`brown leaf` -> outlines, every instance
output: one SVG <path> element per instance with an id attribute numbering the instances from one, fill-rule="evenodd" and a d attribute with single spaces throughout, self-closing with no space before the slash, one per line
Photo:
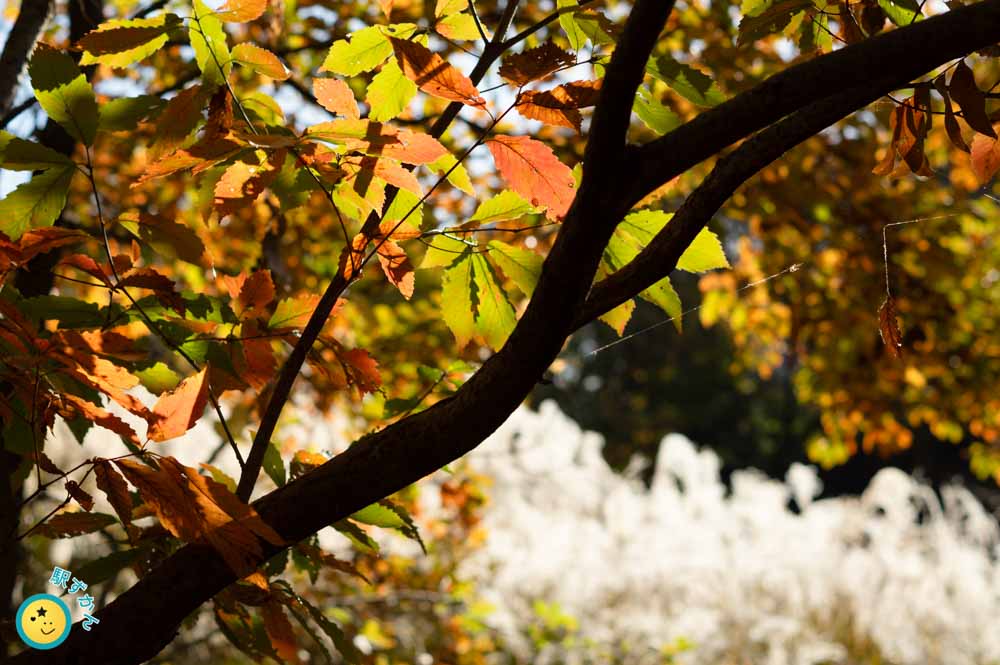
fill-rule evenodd
<path id="1" fill-rule="evenodd" d="M 344 80 L 332 78 L 315 78 L 313 82 L 313 91 L 319 103 L 330 112 L 347 118 L 356 119 L 360 118 L 360 112 L 353 92 Z"/>
<path id="2" fill-rule="evenodd" d="M 274 282 L 269 270 L 257 270 L 244 280 L 239 291 L 238 300 L 244 310 L 254 309 L 261 311 L 265 308 L 274 300 L 276 293 Z"/>
<path id="3" fill-rule="evenodd" d="M 195 129 L 202 118 L 202 112 L 205 104 L 209 97 L 208 92 L 200 85 L 194 85 L 181 91 L 169 100 L 156 122 L 151 151 L 156 158 L 177 149 Z"/>
<path id="4" fill-rule="evenodd" d="M 952 72 L 948 89 L 952 99 L 958 104 L 962 111 L 964 120 L 973 130 L 996 139 L 997 135 L 986 112 L 986 98 L 977 85 L 971 68 L 962 59 Z"/>
<path id="5" fill-rule="evenodd" d="M 155 470 L 132 460 L 119 460 L 114 462 L 130 482 L 137 487 L 144 500 L 152 509 L 164 527 L 175 536 L 188 542 L 203 540 L 215 548 L 234 572 L 241 577 L 252 572 L 261 561 L 263 551 L 258 538 L 276 545 L 284 544 L 282 537 L 263 521 L 252 506 L 244 503 L 219 482 L 198 473 L 196 469 L 184 466 L 171 457 L 157 458 L 159 469 Z"/>
<path id="6" fill-rule="evenodd" d="M 261 607 L 261 617 L 271 645 L 282 660 L 287 663 L 299 663 L 298 649 L 292 627 L 280 603 L 271 598 Z M 391 7 L 391 0 L 388 1 Z"/>
<path id="7" fill-rule="evenodd" d="M 148 432 L 149 439 L 159 442 L 181 436 L 194 425 L 201 416 L 208 401 L 207 367 L 203 367 L 201 371 L 187 378 L 179 384 L 175 390 L 162 394 L 157 401 L 152 410 L 153 417 Z"/>
<path id="8" fill-rule="evenodd" d="M 428 94 L 448 100 L 479 107 L 485 106 L 485 102 L 470 79 L 435 53 L 417 42 L 400 39 L 389 36 L 398 62 L 405 76 L 416 83 L 419 88 Z"/>
<path id="9" fill-rule="evenodd" d="M 518 98 L 517 109 L 526 118 L 538 120 L 547 124 L 569 127 L 579 131 L 582 117 L 578 109 L 595 105 L 598 99 L 601 81 L 582 81 L 563 85 L 548 91 L 526 91 Z"/>
<path id="10" fill-rule="evenodd" d="M 541 142 L 522 136 L 498 135 L 486 142 L 501 175 L 515 192 L 527 199 L 535 206 L 546 206 L 546 216 L 555 221 L 564 217 L 575 195 L 575 180 L 570 169 L 558 160 L 550 148 Z"/>
<path id="11" fill-rule="evenodd" d="M 100 459 L 95 463 L 94 469 L 98 488 L 104 493 L 123 524 L 127 525 L 131 522 L 132 508 L 132 503 L 127 484 L 124 479 L 108 460 Z"/>
<path id="12" fill-rule="evenodd" d="M 345 369 L 353 382 L 363 393 L 371 393 L 377 391 L 381 385 L 381 379 L 378 369 L 378 364 L 365 349 L 353 349 L 338 354 L 338 356 L 345 365 Z"/>
<path id="13" fill-rule="evenodd" d="M 130 187 L 134 188 L 152 179 L 169 175 L 185 170 L 190 170 L 192 174 L 196 174 L 230 158 L 243 149 L 243 145 L 229 138 L 222 138 L 203 139 L 189 148 L 175 151 L 149 165 L 144 172 Z"/>
<path id="14" fill-rule="evenodd" d="M 64 486 L 69 494 L 85 511 L 90 512 L 93 507 L 94 501 L 92 496 L 84 490 L 73 480 L 67 480 Z"/>
<path id="15" fill-rule="evenodd" d="M 67 475 L 43 452 L 39 451 L 33 454 L 36 463 L 41 470 L 54 475 Z"/>
<path id="16" fill-rule="evenodd" d="M 137 446 L 140 442 L 136 433 L 130 425 L 117 416 L 90 402 L 71 393 L 66 392 L 60 395 L 60 399 L 71 406 L 74 410 L 86 419 L 97 425 L 116 433 Z"/>
<path id="17" fill-rule="evenodd" d="M 902 358 L 902 335 L 897 320 L 897 314 L 894 299 L 890 296 L 888 296 L 879 309 L 879 331 L 884 344 L 890 355 L 895 358 Z"/>
<path id="18" fill-rule="evenodd" d="M 551 42 L 546 42 L 540 46 L 505 56 L 499 71 L 501 77 L 517 86 L 523 86 L 530 82 L 544 78 L 560 68 L 574 63 L 575 59 L 573 55 L 563 50 Z"/>
<path id="19" fill-rule="evenodd" d="M 83 512 L 65 512 L 53 516 L 34 531 L 39 534 L 49 538 L 59 538 L 72 537 L 98 531 L 114 523 L 115 519 L 111 516 L 103 513 Z"/>
<path id="20" fill-rule="evenodd" d="M 111 281 L 108 275 L 102 267 L 91 257 L 81 254 L 72 254 L 61 259 L 57 265 L 62 266 L 70 266 L 94 277 L 106 286 L 111 286 Z"/>
<path id="21" fill-rule="evenodd" d="M 964 152 L 969 153 L 970 149 L 962 136 L 960 127 L 956 118 L 946 84 L 944 75 L 942 74 L 934 80 L 934 86 L 943 99 L 945 116 L 944 123 L 947 135 L 954 146 Z"/>
<path id="22" fill-rule="evenodd" d="M 377 253 L 380 264 L 389 282 L 393 284 L 408 301 L 413 295 L 415 282 L 414 269 L 405 252 L 396 242 L 389 240 L 384 240 L 379 248 Z"/>

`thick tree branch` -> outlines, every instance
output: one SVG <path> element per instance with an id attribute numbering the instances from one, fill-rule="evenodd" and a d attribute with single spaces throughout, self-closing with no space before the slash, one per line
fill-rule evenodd
<path id="1" fill-rule="evenodd" d="M 904 84 L 953 59 L 961 57 L 997 42 L 1000 23 L 1000 0 L 985 0 L 866 40 L 792 67 L 771 77 L 756 87 L 700 115 L 693 120 L 658 139 L 635 149 L 633 154 L 635 179 L 628 193 L 633 204 L 660 185 L 727 147 L 806 105 L 837 94 L 873 77 L 892 76 L 895 86 Z"/>
<path id="2" fill-rule="evenodd" d="M 636 295 L 671 273 L 680 257 L 697 235 L 741 184 L 789 150 L 842 118 L 876 100 L 893 87 L 895 78 L 884 78 L 849 90 L 810 105 L 755 135 L 717 163 L 705 180 L 686 198 L 671 220 L 637 257 L 623 268 L 595 285 L 574 322 L 574 328 L 579 328 Z"/>
<path id="3" fill-rule="evenodd" d="M 8 35 L 3 51 L 0 55 L 0 117 L 5 117 L 10 110 L 17 91 L 20 75 L 50 12 L 53 4 L 52 0 L 23 1 L 18 16 Z"/>

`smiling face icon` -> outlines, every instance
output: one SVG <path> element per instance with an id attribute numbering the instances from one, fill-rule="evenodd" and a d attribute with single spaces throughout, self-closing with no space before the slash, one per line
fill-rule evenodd
<path id="1" fill-rule="evenodd" d="M 36 594 L 26 599 L 19 607 L 15 622 L 20 638 L 29 646 L 36 649 L 51 649 L 62 643 L 68 635 L 72 622 L 67 605 L 58 597 L 48 594 Z"/>

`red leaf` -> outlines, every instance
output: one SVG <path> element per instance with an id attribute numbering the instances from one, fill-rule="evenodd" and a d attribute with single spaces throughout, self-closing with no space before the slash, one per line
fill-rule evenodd
<path id="1" fill-rule="evenodd" d="M 547 206 L 546 216 L 554 220 L 564 217 L 575 197 L 575 180 L 571 170 L 557 159 L 551 149 L 541 142 L 522 136 L 497 135 L 486 143 L 502 176 L 510 185 L 513 190 L 530 201 L 534 206 Z"/>
<path id="2" fill-rule="evenodd" d="M 353 349 L 338 354 L 342 362 L 346 365 L 345 369 L 354 383 L 360 391 L 369 393 L 377 391 L 381 385 L 381 378 L 378 371 L 378 363 L 363 349 Z"/>
<path id="3" fill-rule="evenodd" d="M 154 417 L 149 427 L 148 438 L 154 441 L 163 441 L 181 436 L 193 426 L 201 416 L 208 401 L 207 368 L 203 368 L 200 372 L 182 381 L 175 390 L 161 395 L 152 411 Z"/>
<path id="4" fill-rule="evenodd" d="M 274 300 L 276 293 L 274 283 L 269 270 L 257 270 L 249 276 L 239 280 L 238 301 L 245 311 L 253 309 L 262 310 Z"/>
<path id="5" fill-rule="evenodd" d="M 61 259 L 58 265 L 66 265 L 71 266 L 96 278 L 103 284 L 110 287 L 111 283 L 110 279 L 105 271 L 95 260 L 88 256 L 80 254 L 72 254 Z"/>
<path id="6" fill-rule="evenodd" d="M 416 83 L 421 90 L 434 96 L 448 100 L 479 107 L 485 106 L 485 102 L 470 79 L 439 56 L 417 42 L 400 39 L 389 36 L 398 62 L 405 76 Z"/>
<path id="7" fill-rule="evenodd" d="M 879 309 L 879 331 L 884 344 L 890 355 L 895 358 L 902 358 L 902 335 L 897 320 L 897 316 L 894 299 L 889 295 Z"/>
<path id="8" fill-rule="evenodd" d="M 499 70 L 501 77 L 517 86 L 522 86 L 533 81 L 544 78 L 556 70 L 576 61 L 573 55 L 563 50 L 551 42 L 546 42 L 540 46 L 504 57 L 503 62 Z"/>
<path id="9" fill-rule="evenodd" d="M 353 119 L 360 119 L 360 112 L 353 92 L 343 80 L 332 78 L 318 78 L 313 80 L 313 90 L 318 102 L 331 113 Z"/>

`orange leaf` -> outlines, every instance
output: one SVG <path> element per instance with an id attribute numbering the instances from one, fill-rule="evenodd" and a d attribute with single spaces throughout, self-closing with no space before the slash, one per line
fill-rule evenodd
<path id="1" fill-rule="evenodd" d="M 575 62 L 574 56 L 560 48 L 551 42 L 546 42 L 540 46 L 504 57 L 503 62 L 499 70 L 501 77 L 517 86 L 523 86 L 530 82 L 544 78 L 556 70 Z"/>
<path id="2" fill-rule="evenodd" d="M 71 266 L 96 278 L 103 284 L 107 286 L 111 286 L 111 281 L 104 269 L 92 258 L 88 256 L 80 254 L 72 254 L 61 259 L 58 264 Z"/>
<path id="3" fill-rule="evenodd" d="M 292 627 L 280 603 L 271 598 L 261 607 L 261 618 L 272 646 L 280 658 L 286 663 L 299 663 L 298 649 Z"/>
<path id="4" fill-rule="evenodd" d="M 107 459 L 98 459 L 95 464 L 94 469 L 96 477 L 97 486 L 106 496 L 122 523 L 127 525 L 131 522 L 132 502 L 126 481 Z"/>
<path id="5" fill-rule="evenodd" d="M 449 152 L 437 139 L 425 134 L 366 120 L 339 119 L 309 127 L 307 138 L 343 143 L 347 151 L 354 150 L 378 157 L 392 158 L 407 164 L 421 164 L 433 162 Z"/>
<path id="6" fill-rule="evenodd" d="M 575 180 L 571 170 L 557 159 L 551 149 L 541 142 L 522 136 L 499 135 L 488 141 L 487 145 L 502 176 L 510 185 L 513 190 L 528 200 L 535 206 L 547 206 L 546 216 L 554 220 L 564 217 L 575 195 Z"/>
<path id="7" fill-rule="evenodd" d="M 232 59 L 265 76 L 280 81 L 287 80 L 291 74 L 278 57 L 270 51 L 250 43 L 245 42 L 237 45 L 232 49 L 231 55 Z"/>
<path id="8" fill-rule="evenodd" d="M 115 521 L 110 515 L 99 513 L 73 512 L 64 512 L 56 515 L 49 519 L 35 531 L 39 534 L 50 538 L 71 537 L 94 532 L 107 527 Z"/>
<path id="9" fill-rule="evenodd" d="M 267 6 L 267 0 L 229 0 L 222 8 L 220 15 L 225 21 L 244 22 L 251 21 L 260 17 L 264 12 Z"/>
<path id="10" fill-rule="evenodd" d="M 405 252 L 395 241 L 385 240 L 378 249 L 378 259 L 387 278 L 400 292 L 406 299 L 410 299 L 414 291 L 414 269 Z"/>
<path id="11" fill-rule="evenodd" d="M 286 157 L 286 150 L 282 149 L 272 152 L 263 164 L 254 164 L 238 161 L 228 167 L 215 186 L 213 206 L 218 211 L 220 218 L 234 213 L 256 200 L 266 187 L 270 185 L 278 175 Z"/>
<path id="12" fill-rule="evenodd" d="M 75 411 L 88 420 L 119 435 L 137 445 L 140 443 L 137 434 L 130 425 L 117 416 L 94 404 L 70 393 L 63 393 L 60 397 L 63 401 L 69 403 Z"/>
<path id="13" fill-rule="evenodd" d="M 176 173 L 183 170 L 189 170 L 195 174 L 200 172 L 230 158 L 245 147 L 231 139 L 215 137 L 210 139 L 204 139 L 186 149 L 178 150 L 150 164 L 145 171 L 130 187 L 136 187 L 154 178 L 162 177 Z"/>
<path id="14" fill-rule="evenodd" d="M 894 299 L 889 295 L 879 309 L 879 329 L 882 340 L 890 355 L 895 358 L 902 358 L 902 335 L 897 320 L 897 316 Z"/>
<path id="15" fill-rule="evenodd" d="M 81 488 L 74 480 L 67 480 L 65 483 L 65 488 L 69 494 L 85 511 L 89 512 L 92 510 L 94 502 L 92 496 Z"/>
<path id="16" fill-rule="evenodd" d="M 242 502 L 222 484 L 208 477 L 200 475 L 197 470 L 183 465 L 171 457 L 157 458 L 159 469 L 155 470 L 132 460 L 119 460 L 114 462 L 130 482 L 137 487 L 144 500 L 157 516 L 164 527 L 175 536 L 188 542 L 204 540 L 214 547 L 234 572 L 241 577 L 253 571 L 260 562 L 263 552 L 259 538 L 278 546 L 284 544 L 282 537 L 262 520 L 253 507 Z"/>
<path id="17" fill-rule="evenodd" d="M 360 391 L 369 393 L 377 391 L 381 385 L 381 378 L 378 371 L 378 363 L 363 349 L 353 349 L 338 354 L 342 362 L 346 365 L 345 369 L 354 383 Z"/>
<path id="18" fill-rule="evenodd" d="M 986 136 L 981 133 L 977 132 L 973 137 L 970 149 L 971 161 L 971 168 L 981 184 L 985 184 L 991 180 L 1000 167 L 1000 140 Z"/>
<path id="19" fill-rule="evenodd" d="M 428 94 L 448 100 L 479 107 L 485 106 L 485 102 L 470 79 L 439 56 L 418 42 L 405 40 L 389 36 L 398 62 L 405 76 L 416 83 L 419 88 Z"/>
<path id="20" fill-rule="evenodd" d="M 193 131 L 201 120 L 203 107 L 209 96 L 206 90 L 200 85 L 194 85 L 179 92 L 168 101 L 164 109 L 156 121 L 152 149 L 154 155 L 159 156 L 178 148 Z"/>
<path id="21" fill-rule="evenodd" d="M 360 112 L 353 92 L 343 80 L 332 78 L 318 78 L 313 80 L 313 91 L 319 103 L 326 109 L 332 113 L 354 119 L 360 118 Z"/>
<path id="22" fill-rule="evenodd" d="M 163 441 L 181 436 L 191 428 L 202 415 L 208 400 L 207 368 L 203 368 L 199 373 L 189 377 L 182 381 L 175 390 L 161 395 L 154 406 L 152 412 L 154 417 L 149 427 L 148 438 L 154 441 Z"/>
<path id="23" fill-rule="evenodd" d="M 238 299 L 244 310 L 256 309 L 262 310 L 273 301 L 276 293 L 274 283 L 269 270 L 258 270 L 241 282 Z"/>

